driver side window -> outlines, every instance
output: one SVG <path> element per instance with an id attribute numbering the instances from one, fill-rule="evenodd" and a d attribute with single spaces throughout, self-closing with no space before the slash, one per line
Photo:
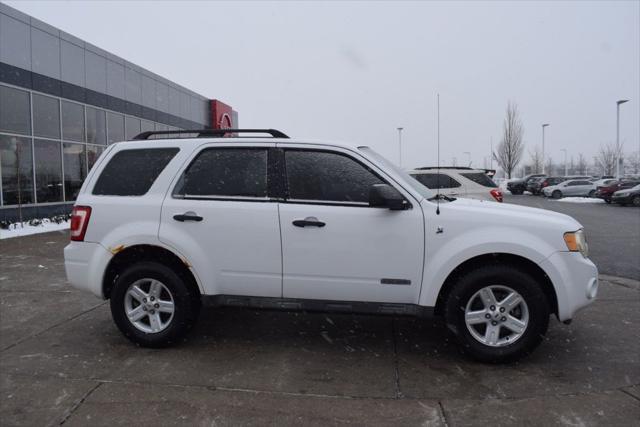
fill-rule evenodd
<path id="1" fill-rule="evenodd" d="M 311 201 L 341 203 L 369 206 L 369 190 L 373 184 L 381 184 L 386 183 L 366 166 L 345 155 L 333 152 L 305 150 L 285 150 L 285 159 L 286 177 L 288 192 L 288 199 L 292 201 Z"/>

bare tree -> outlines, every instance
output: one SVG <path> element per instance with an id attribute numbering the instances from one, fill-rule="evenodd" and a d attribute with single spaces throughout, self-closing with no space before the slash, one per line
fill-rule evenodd
<path id="1" fill-rule="evenodd" d="M 583 154 L 579 152 L 578 157 L 578 159 L 576 163 L 576 171 L 578 175 L 585 175 L 587 172 L 587 162 Z"/>
<path id="2" fill-rule="evenodd" d="M 543 162 L 541 150 L 536 146 L 533 151 L 529 151 L 529 155 L 531 160 L 530 165 L 532 174 L 533 173 L 540 173 L 541 170 L 543 165 Z"/>
<path id="3" fill-rule="evenodd" d="M 600 149 L 596 157 L 597 162 L 599 167 L 602 168 L 604 175 L 613 175 L 615 171 L 616 162 L 620 154 L 620 148 L 617 148 L 615 144 L 608 144 L 606 145 L 601 145 Z"/>
<path id="4" fill-rule="evenodd" d="M 497 148 L 497 152 L 492 153 L 493 157 L 510 179 L 514 170 L 521 161 L 524 150 L 523 136 L 524 131 L 517 105 L 509 101 L 507 105 L 505 118 L 503 124 L 503 133 L 501 141 Z"/>
<path id="5" fill-rule="evenodd" d="M 551 157 L 548 157 L 546 160 L 545 170 L 547 175 L 551 176 L 556 175 L 556 171 L 557 167 Z"/>
<path id="6" fill-rule="evenodd" d="M 629 153 L 627 157 L 627 162 L 629 165 L 632 172 L 633 173 L 637 175 L 640 174 L 640 151 L 636 151 L 636 152 Z"/>

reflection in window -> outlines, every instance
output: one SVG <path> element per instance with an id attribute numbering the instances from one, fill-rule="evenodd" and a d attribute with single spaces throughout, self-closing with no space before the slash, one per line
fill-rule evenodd
<path id="1" fill-rule="evenodd" d="M 80 104 L 70 102 L 62 101 L 62 127 L 63 139 L 68 140 L 83 142 L 85 137 L 84 118 L 84 107 Z"/>
<path id="2" fill-rule="evenodd" d="M 28 138 L 0 135 L 0 165 L 2 184 L 3 205 L 15 205 L 33 203 L 33 182 L 32 159 L 31 139 Z"/>
<path id="3" fill-rule="evenodd" d="M 125 121 L 125 132 L 126 140 L 130 140 L 134 137 L 140 133 L 141 126 L 140 119 L 126 116 Z"/>
<path id="4" fill-rule="evenodd" d="M 154 131 L 154 122 L 149 121 L 145 120 L 142 120 L 141 125 L 141 132 Z"/>
<path id="5" fill-rule="evenodd" d="M 14 133 L 25 134 L 29 135 L 31 132 L 30 104 L 28 92 L 4 86 L 0 86 L 0 131 L 4 131 Z"/>
<path id="6" fill-rule="evenodd" d="M 87 126 L 87 142 L 104 145 L 106 144 L 106 126 L 105 111 L 86 106 Z"/>
<path id="7" fill-rule="evenodd" d="M 89 172 L 97 160 L 104 150 L 104 147 L 91 145 L 87 145 L 86 147 L 87 151 L 87 169 Z"/>
<path id="8" fill-rule="evenodd" d="M 34 136 L 37 136 L 60 139 L 60 109 L 58 99 L 36 94 L 33 94 L 33 118 Z"/>
<path id="9" fill-rule="evenodd" d="M 107 140 L 109 144 L 116 142 L 124 141 L 125 132 L 124 134 L 124 119 L 123 115 L 109 112 L 107 114 Z"/>
<path id="10" fill-rule="evenodd" d="M 86 150 L 84 144 L 63 143 L 64 175 L 65 199 L 68 201 L 74 201 L 76 198 L 86 175 L 87 168 L 86 165 Z"/>
<path id="11" fill-rule="evenodd" d="M 34 150 L 36 181 L 36 194 L 38 203 L 55 202 L 62 201 L 62 164 L 60 148 L 61 143 L 57 141 L 41 140 L 36 139 L 34 142 Z"/>

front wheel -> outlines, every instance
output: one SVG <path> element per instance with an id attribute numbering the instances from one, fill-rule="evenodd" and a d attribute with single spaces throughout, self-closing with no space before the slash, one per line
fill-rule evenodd
<path id="1" fill-rule="evenodd" d="M 199 295 L 195 295 L 186 284 L 184 279 L 172 269 L 156 262 L 140 262 L 127 267 L 118 278 L 112 291 L 110 305 L 113 319 L 119 329 L 128 339 L 137 344 L 146 347 L 165 347 L 181 341 L 194 324 L 199 311 Z"/>
<path id="2" fill-rule="evenodd" d="M 474 270 L 462 276 L 452 288 L 446 301 L 445 316 L 448 327 L 455 335 L 463 350 L 477 360 L 489 363 L 502 363 L 516 360 L 532 352 L 541 342 L 548 327 L 550 311 L 549 304 L 540 284 L 530 276 L 514 267 L 495 265 Z"/>
<path id="3" fill-rule="evenodd" d="M 640 207 L 640 195 L 635 195 L 637 196 L 634 196 L 631 202 L 632 205 L 636 207 Z"/>
<path id="4" fill-rule="evenodd" d="M 591 190 L 588 194 L 588 197 L 592 198 L 595 197 L 596 190 L 595 192 L 595 190 Z"/>
<path id="5" fill-rule="evenodd" d="M 552 193 L 552 198 L 554 199 L 558 199 L 562 198 L 562 194 L 560 190 L 554 190 Z"/>

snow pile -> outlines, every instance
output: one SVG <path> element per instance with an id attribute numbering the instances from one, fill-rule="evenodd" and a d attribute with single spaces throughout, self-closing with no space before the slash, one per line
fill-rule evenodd
<path id="1" fill-rule="evenodd" d="M 69 229 L 70 225 L 70 221 L 64 221 L 60 223 L 55 223 L 46 219 L 39 225 L 30 225 L 26 222 L 22 223 L 15 223 L 10 225 L 9 229 L 0 229 L 0 239 L 5 239 L 35 234 Z"/>
<path id="2" fill-rule="evenodd" d="M 560 199 L 556 200 L 557 202 L 578 203 L 597 204 L 606 202 L 602 199 L 597 198 L 581 197 L 567 197 Z"/>
<path id="3" fill-rule="evenodd" d="M 494 181 L 503 192 L 508 191 L 507 188 L 507 184 L 508 182 L 517 180 L 517 178 L 513 178 L 509 179 L 505 178 L 494 178 Z"/>

